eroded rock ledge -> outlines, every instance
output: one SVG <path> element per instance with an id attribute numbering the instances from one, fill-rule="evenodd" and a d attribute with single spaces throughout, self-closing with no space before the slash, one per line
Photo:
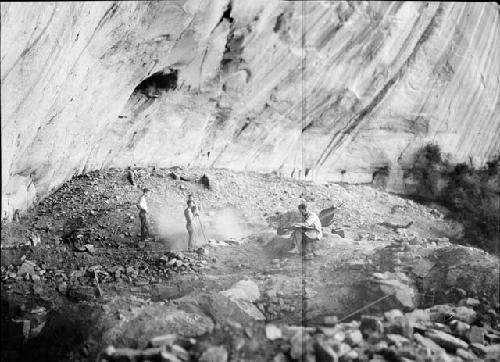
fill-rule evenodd
<path id="1" fill-rule="evenodd" d="M 500 18 L 497 3 L 399 3 L 297 2 L 225 0 L 209 1 L 190 0 L 183 2 L 130 2 L 1 4 L 2 176 L 2 215 L 11 217 L 15 209 L 26 209 L 36 198 L 44 196 L 75 174 L 108 166 L 155 164 L 159 166 L 188 165 L 224 167 L 237 170 L 278 171 L 289 177 L 352 182 L 370 182 L 378 169 L 386 167 L 396 181 L 388 187 L 397 188 L 401 170 L 409 161 L 414 150 L 433 140 L 456 161 L 472 160 L 478 166 L 499 151 Z"/>

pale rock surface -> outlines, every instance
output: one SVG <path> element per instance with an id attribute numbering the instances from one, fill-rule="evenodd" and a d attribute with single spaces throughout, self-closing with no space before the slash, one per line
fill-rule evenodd
<path id="1" fill-rule="evenodd" d="M 455 161 L 470 161 L 480 166 L 500 150 L 500 14 L 496 3 L 410 2 L 287 2 L 275 0 L 192 0 L 151 2 L 1 3 L 2 216 L 11 218 L 15 209 L 25 209 L 37 198 L 43 197 L 74 175 L 103 167 L 153 164 L 158 166 L 189 165 L 223 167 L 238 170 L 277 171 L 288 177 L 358 183 L 372 181 L 374 172 L 387 166 L 390 172 L 386 187 L 400 190 L 403 171 L 412 161 L 413 152 L 429 142 L 436 142 Z M 151 81 L 147 88 L 155 98 L 134 91 L 141 82 L 158 71 L 168 75 L 171 84 L 159 90 Z"/>
<path id="2" fill-rule="evenodd" d="M 243 299 L 248 301 L 253 302 L 259 298 L 260 294 L 258 286 L 254 281 L 250 280 L 241 280 L 236 283 L 229 289 L 220 293 L 232 299 Z"/>
<path id="3" fill-rule="evenodd" d="M 220 323 L 229 320 L 240 323 L 249 323 L 258 320 L 266 320 L 262 313 L 252 302 L 259 298 L 260 294 L 258 287 L 252 280 L 241 280 L 227 290 L 212 294 L 209 298 L 209 309 L 213 318 Z"/>

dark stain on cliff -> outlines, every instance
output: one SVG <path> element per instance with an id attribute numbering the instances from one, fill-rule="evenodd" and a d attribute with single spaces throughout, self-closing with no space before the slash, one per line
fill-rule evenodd
<path id="1" fill-rule="evenodd" d="M 242 44 L 244 40 L 244 35 L 235 35 L 232 29 L 229 34 L 224 52 L 221 63 L 221 68 L 224 73 L 230 73 L 238 71 L 239 64 L 243 62 L 241 55 L 243 51 L 243 47 Z"/>
<path id="2" fill-rule="evenodd" d="M 7 78 L 10 73 L 17 65 L 35 46 L 39 41 L 43 35 L 45 35 L 48 28 L 52 22 L 54 18 L 58 4 L 55 4 L 50 17 L 48 21 L 35 39 L 28 45 L 26 47 L 19 56 L 11 67 L 6 72 L 2 80 L 3 82 Z M 33 33 L 35 32 L 36 28 L 36 26 L 33 31 Z"/>
<path id="3" fill-rule="evenodd" d="M 250 121 L 248 120 L 246 120 L 242 127 L 236 132 L 235 137 L 236 138 L 240 136 L 248 127 L 250 123 Z"/>
<path id="4" fill-rule="evenodd" d="M 311 122 L 310 122 L 303 128 L 302 129 L 302 133 L 305 133 L 306 130 L 307 132 L 307 130 L 312 128 L 314 125 L 312 120 Z"/>
<path id="5" fill-rule="evenodd" d="M 119 4 L 115 2 L 114 2 L 101 18 L 98 23 L 95 30 L 97 30 L 101 28 L 104 23 L 112 17 L 113 17 L 116 12 L 117 12 Z"/>
<path id="6" fill-rule="evenodd" d="M 433 32 L 439 24 L 439 21 L 443 13 L 442 5 L 440 4 L 437 9 L 431 20 L 423 32 L 416 44 L 412 52 L 405 61 L 401 67 L 396 73 L 383 87 L 368 105 L 355 117 L 349 122 L 344 129 L 335 134 L 315 164 L 315 168 L 322 166 L 332 152 L 340 146 L 346 139 L 346 137 L 353 133 L 366 116 L 372 112 L 374 108 L 380 104 L 387 94 L 390 89 L 403 74 L 413 60 L 420 49 L 423 43 L 429 39 Z"/>
<path id="7" fill-rule="evenodd" d="M 223 20 L 227 20 L 231 25 L 234 21 L 234 19 L 231 15 L 232 7 L 231 1 L 230 1 L 227 6 L 222 15 L 217 25 L 217 26 L 223 22 Z"/>

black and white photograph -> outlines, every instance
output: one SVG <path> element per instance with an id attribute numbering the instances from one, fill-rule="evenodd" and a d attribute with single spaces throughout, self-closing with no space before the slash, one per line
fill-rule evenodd
<path id="1" fill-rule="evenodd" d="M 1 216 L 1 362 L 437 362 L 500 361 L 500 2 L 213 0 L 160 0 L 156 1 L 122 1 L 0 2 L 1 143 L 2 187 Z"/>

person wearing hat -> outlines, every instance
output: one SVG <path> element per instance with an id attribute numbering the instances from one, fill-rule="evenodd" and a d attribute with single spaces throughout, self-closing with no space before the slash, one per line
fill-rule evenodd
<path id="1" fill-rule="evenodd" d="M 149 226 L 147 218 L 148 210 L 148 208 L 146 200 L 146 196 L 149 192 L 149 189 L 145 188 L 141 191 L 144 193 L 140 196 L 138 204 L 139 212 L 139 216 L 141 224 L 141 241 L 145 241 L 146 239 L 149 235 Z"/>
<path id="2" fill-rule="evenodd" d="M 292 234 L 292 249 L 288 252 L 293 253 L 298 253 L 303 252 L 305 258 L 311 258 L 313 255 L 312 250 L 312 242 L 320 240 L 322 237 L 322 228 L 320 219 L 315 213 L 307 209 L 307 205 L 305 203 L 301 203 L 298 207 L 302 217 L 303 221 L 302 223 L 295 223 L 290 227 L 294 230 Z"/>

